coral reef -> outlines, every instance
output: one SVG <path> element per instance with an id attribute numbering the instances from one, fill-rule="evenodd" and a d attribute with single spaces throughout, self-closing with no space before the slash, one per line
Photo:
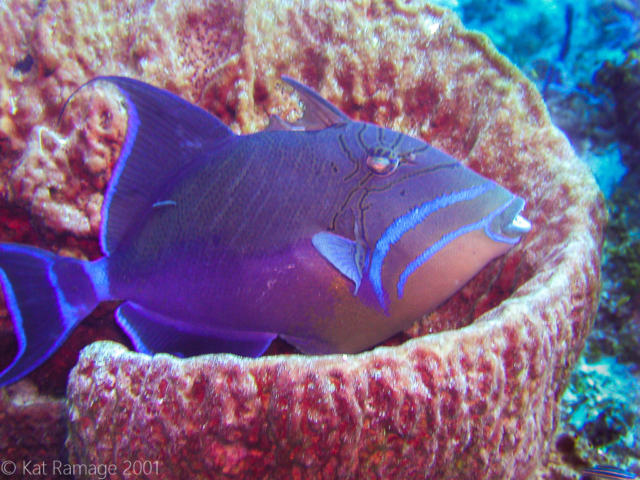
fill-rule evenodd
<path id="1" fill-rule="evenodd" d="M 364 2 L 231 1 L 83 3 L 55 0 L 35 5 L 13 0 L 2 13 L 0 31 L 8 48 L 0 50 L 3 65 L 15 66 L 0 72 L 0 187 L 8 226 L 3 239 L 23 240 L 93 259 L 103 191 L 122 142 L 125 115 L 118 95 L 102 86 L 84 89 L 73 101 L 58 127 L 56 119 L 65 98 L 84 82 L 102 73 L 132 76 L 174 92 L 214 113 L 240 134 L 266 127 L 269 112 L 289 118 L 299 112 L 296 100 L 285 95 L 277 80 L 284 73 L 307 83 L 353 118 L 374 122 L 421 137 L 528 200 L 526 214 L 535 227 L 522 244 L 488 266 L 457 295 L 388 346 L 354 356 L 303 357 L 296 355 L 274 355 L 252 361 L 226 355 L 181 360 L 168 356 L 146 357 L 107 342 L 86 348 L 69 381 L 69 461 L 84 464 L 116 464 L 121 479 L 128 461 L 158 461 L 156 478 L 349 478 L 528 479 L 544 464 L 558 416 L 557 405 L 592 324 L 599 294 L 600 251 L 605 219 L 604 201 L 589 171 L 576 158 L 564 136 L 552 125 L 542 100 L 530 82 L 491 47 L 485 36 L 465 31 L 454 15 L 421 2 L 375 0 Z"/>
<path id="2" fill-rule="evenodd" d="M 601 464 L 615 465 L 640 475 L 640 400 L 637 395 L 640 390 L 640 286 L 638 282 L 640 254 L 640 204 L 637 193 L 637 177 L 629 174 L 613 195 L 609 204 L 611 219 L 607 227 L 604 249 L 603 278 L 601 302 L 594 328 L 560 405 L 560 423 L 556 432 L 555 449 L 552 449 L 552 469 L 558 474 L 554 479 L 563 480 L 573 478 L 567 472 L 577 472 L 586 466 Z"/>
<path id="3" fill-rule="evenodd" d="M 630 189 L 625 185 L 617 190 L 610 203 L 611 221 L 607 227 L 604 253 L 606 261 L 603 268 L 605 279 L 598 323 L 600 338 L 596 338 L 591 352 L 592 356 L 599 354 L 618 356 L 622 361 L 640 364 L 640 201 L 637 194 L 637 188 Z M 617 332 L 621 335 L 605 335 L 606 330 Z M 618 337 L 616 341 L 611 340 Z"/>
<path id="4" fill-rule="evenodd" d="M 490 37 L 500 51 L 505 53 L 517 65 L 524 68 L 541 61 L 555 68 L 553 81 L 556 87 L 575 87 L 582 83 L 589 83 L 595 71 L 606 61 L 618 63 L 624 59 L 627 51 L 640 40 L 640 30 L 638 22 L 640 18 L 640 4 L 635 0 L 586 0 L 578 2 L 567 0 L 551 0 L 541 3 L 534 0 L 504 1 L 495 1 L 488 4 L 480 0 L 460 0 L 456 8 L 466 26 L 482 31 Z"/>
<path id="5" fill-rule="evenodd" d="M 637 151 L 640 149 L 640 50 L 630 50 L 625 61 L 618 66 L 608 61 L 596 72 L 595 81 L 609 89 L 615 101 L 615 108 L 617 123 L 621 140 Z M 637 164 L 629 166 L 635 170 L 640 168 Z"/>
<path id="6" fill-rule="evenodd" d="M 562 458 L 556 465 L 571 466 L 576 473 L 589 466 L 601 464 L 613 465 L 640 473 L 640 465 L 631 459 L 640 457 L 640 446 L 637 441 L 640 431 L 640 391 L 637 387 L 637 381 L 630 368 L 620 363 L 613 357 L 601 357 L 596 360 L 588 361 L 582 356 L 572 377 L 571 383 L 564 396 L 561 405 L 562 429 L 555 442 L 557 451 Z"/>

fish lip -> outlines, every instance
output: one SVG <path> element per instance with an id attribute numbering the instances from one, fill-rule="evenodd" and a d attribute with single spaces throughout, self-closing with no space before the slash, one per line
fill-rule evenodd
<path id="1" fill-rule="evenodd" d="M 532 230 L 532 224 L 527 218 L 521 215 L 526 205 L 525 200 L 517 196 L 512 202 L 516 202 L 518 209 L 511 215 L 512 210 L 511 206 L 506 209 L 505 214 L 508 212 L 511 213 L 505 219 L 512 218 L 507 222 L 501 222 L 500 229 L 503 236 L 510 238 L 518 238 Z"/>
<path id="2" fill-rule="evenodd" d="M 532 227 L 531 224 L 521 213 L 525 207 L 526 203 L 524 199 L 518 196 L 513 195 L 511 199 L 507 202 L 497 211 L 492 214 L 491 219 L 485 230 L 487 236 L 498 242 L 502 242 L 510 244 L 514 244 L 518 242 L 522 236 L 530 231 Z"/>
<path id="3" fill-rule="evenodd" d="M 506 235 L 511 234 L 520 236 L 527 233 L 531 230 L 532 226 L 531 222 L 527 218 L 522 216 L 523 215 L 518 214 L 507 227 L 503 230 Z"/>

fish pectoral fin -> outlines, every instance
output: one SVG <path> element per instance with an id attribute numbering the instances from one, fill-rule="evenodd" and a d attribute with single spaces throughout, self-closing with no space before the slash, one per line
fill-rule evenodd
<path id="1" fill-rule="evenodd" d="M 167 353 L 180 357 L 190 357 L 200 355 L 218 353 L 228 353 L 250 357 L 258 357 L 263 354 L 277 335 L 271 333 L 230 331 L 215 329 L 201 329 L 197 327 L 193 328 L 183 322 L 149 310 L 132 302 L 126 302 L 117 309 L 116 314 L 117 321 L 131 339 L 137 351 L 151 355 L 158 353 Z"/>
<path id="2" fill-rule="evenodd" d="M 362 279 L 363 262 L 364 260 L 363 249 L 357 242 L 338 235 L 326 232 L 320 232 L 312 237 L 312 243 L 319 253 L 344 275 L 355 283 L 355 288 L 354 295 L 356 295 L 360 286 Z"/>

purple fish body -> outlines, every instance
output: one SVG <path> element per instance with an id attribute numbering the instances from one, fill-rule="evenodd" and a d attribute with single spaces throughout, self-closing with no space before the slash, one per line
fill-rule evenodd
<path id="1" fill-rule="evenodd" d="M 353 121 L 310 89 L 289 78 L 283 79 L 294 87 L 307 107 L 302 118 L 293 124 L 274 116 L 265 132 L 236 136 L 220 120 L 174 95 L 138 81 L 119 77 L 100 77 L 117 85 L 125 97 L 129 118 L 126 138 L 103 203 L 100 242 L 105 256 L 94 263 L 65 258 L 32 247 L 0 243 L 0 277 L 19 340 L 19 352 L 14 362 L 0 376 L 0 387 L 21 378 L 51 356 L 80 321 L 102 300 L 125 300 L 116 313 L 117 320 L 131 338 L 137 350 L 149 354 L 164 352 L 185 356 L 223 352 L 256 357 L 263 353 L 277 335 L 307 354 L 354 353 L 369 348 L 403 330 L 451 296 L 491 260 L 507 252 L 531 226 L 521 215 L 525 200 L 468 169 L 452 157 L 419 140 L 375 125 Z"/>

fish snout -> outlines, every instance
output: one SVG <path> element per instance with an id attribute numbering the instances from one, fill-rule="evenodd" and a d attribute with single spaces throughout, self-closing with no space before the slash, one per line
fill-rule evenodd
<path id="1" fill-rule="evenodd" d="M 499 238 L 504 237 L 509 240 L 518 240 L 523 235 L 527 233 L 531 230 L 532 226 L 531 222 L 521 214 L 526 204 L 525 200 L 519 197 L 515 197 L 499 215 L 491 222 L 490 229 L 492 234 Z"/>

